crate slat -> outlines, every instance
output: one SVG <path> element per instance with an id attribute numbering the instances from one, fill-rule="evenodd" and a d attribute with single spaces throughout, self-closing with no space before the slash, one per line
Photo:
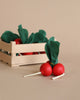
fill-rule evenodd
<path id="1" fill-rule="evenodd" d="M 15 45 L 15 47 L 13 51 L 17 53 L 32 52 L 35 52 L 44 51 L 45 45 L 45 43 L 34 43 L 32 44 L 23 44 Z"/>
<path id="2" fill-rule="evenodd" d="M 11 44 L 9 43 L 4 42 L 0 40 L 0 49 L 2 49 L 2 50 L 11 52 Z"/>
<path id="3" fill-rule="evenodd" d="M 21 65 L 34 64 L 43 63 L 41 62 L 46 63 L 44 62 L 48 61 L 48 59 L 46 55 L 47 54 L 40 54 L 38 55 L 31 55 L 21 56 L 17 56 L 15 60 L 13 60 L 13 65 L 17 65 L 17 66 Z"/>

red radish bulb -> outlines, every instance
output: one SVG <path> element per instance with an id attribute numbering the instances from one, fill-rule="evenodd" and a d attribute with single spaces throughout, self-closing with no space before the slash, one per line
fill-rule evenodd
<path id="1" fill-rule="evenodd" d="M 53 70 L 53 74 L 56 76 L 63 74 L 65 71 L 64 65 L 60 63 L 59 63 L 55 65 L 54 64 Z"/>
<path id="2" fill-rule="evenodd" d="M 49 63 L 45 63 L 41 65 L 40 70 L 40 71 L 43 76 L 50 76 L 52 73 L 52 68 Z"/>
<path id="3" fill-rule="evenodd" d="M 15 44 L 21 44 L 22 43 L 20 38 L 13 40 L 17 43 Z"/>
<path id="4" fill-rule="evenodd" d="M 52 73 L 52 68 L 49 63 L 45 63 L 43 64 L 42 64 L 40 68 L 40 72 L 35 73 L 33 74 L 25 75 L 24 77 L 36 75 L 41 74 L 44 76 L 50 76 Z"/>
<path id="5" fill-rule="evenodd" d="M 29 52 L 27 53 L 20 53 L 23 55 L 33 55 L 33 52 Z"/>

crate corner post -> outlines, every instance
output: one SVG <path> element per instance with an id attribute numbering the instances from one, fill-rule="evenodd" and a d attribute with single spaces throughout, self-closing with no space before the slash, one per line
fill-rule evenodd
<path id="1" fill-rule="evenodd" d="M 15 46 L 16 48 L 16 43 L 13 41 L 11 41 L 11 62 L 10 66 L 13 67 L 19 66 L 15 64 L 17 63 L 15 62 L 16 60 L 16 50 Z"/>

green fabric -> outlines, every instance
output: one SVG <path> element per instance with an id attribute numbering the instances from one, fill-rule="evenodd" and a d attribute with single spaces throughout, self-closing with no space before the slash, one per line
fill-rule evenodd
<path id="1" fill-rule="evenodd" d="M 54 67 L 52 66 L 58 63 L 58 59 L 59 49 L 60 43 L 58 41 L 54 41 L 54 37 L 51 37 L 48 41 L 45 46 L 45 50 L 50 62 L 52 63 L 51 66 Z"/>
<path id="2" fill-rule="evenodd" d="M 2 40 L 8 43 L 10 43 L 10 41 L 14 41 L 16 39 L 20 37 L 18 35 L 13 33 L 14 32 L 9 31 L 5 31 L 2 35 L 1 38 Z"/>
<path id="3" fill-rule="evenodd" d="M 44 36 L 46 36 L 46 32 L 43 30 L 39 30 L 39 34 L 40 33 Z"/>
<path id="4" fill-rule="evenodd" d="M 19 56 L 18 52 L 17 54 L 16 52 L 16 56 Z"/>
<path id="5" fill-rule="evenodd" d="M 27 43 L 28 39 L 28 30 L 21 27 L 23 26 L 21 25 L 18 26 L 18 31 L 22 42 L 23 44 Z"/>
<path id="6" fill-rule="evenodd" d="M 43 30 L 39 30 L 39 32 L 33 33 L 31 34 L 29 38 L 27 43 L 43 43 L 48 41 L 48 39 L 46 37 L 46 32 Z"/>
<path id="7" fill-rule="evenodd" d="M 35 34 L 33 32 L 29 37 L 27 43 L 34 43 L 34 38 Z"/>

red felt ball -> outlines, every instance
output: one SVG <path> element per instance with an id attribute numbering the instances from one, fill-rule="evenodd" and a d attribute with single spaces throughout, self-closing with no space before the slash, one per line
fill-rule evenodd
<path id="1" fill-rule="evenodd" d="M 33 55 L 33 52 L 29 52 L 27 53 L 20 53 L 23 55 Z"/>
<path id="2" fill-rule="evenodd" d="M 22 43 L 20 38 L 13 40 L 17 43 L 15 44 L 21 44 Z"/>
<path id="3" fill-rule="evenodd" d="M 40 71 L 43 76 L 50 76 L 52 73 L 52 68 L 49 63 L 45 63 L 41 65 L 40 70 Z"/>
<path id="4" fill-rule="evenodd" d="M 63 74 L 65 71 L 64 65 L 60 63 L 56 64 L 53 68 L 53 74 L 56 76 Z"/>

